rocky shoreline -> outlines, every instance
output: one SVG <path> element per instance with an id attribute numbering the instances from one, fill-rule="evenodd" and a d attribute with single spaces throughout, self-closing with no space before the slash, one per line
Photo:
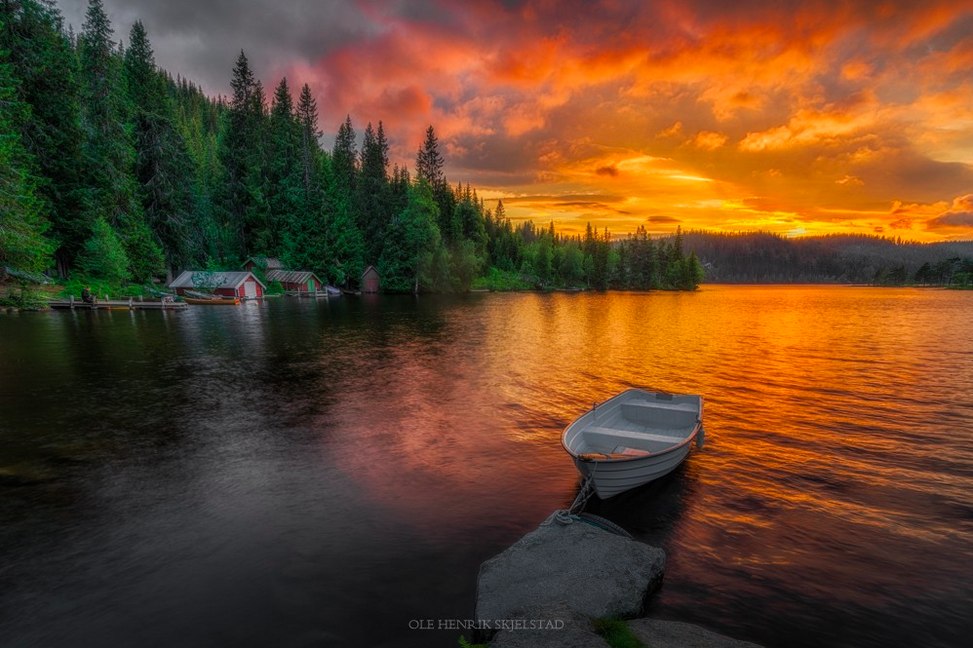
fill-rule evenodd
<path id="1" fill-rule="evenodd" d="M 641 618 L 647 600 L 663 583 L 666 559 L 664 550 L 607 530 L 592 519 L 552 514 L 546 521 L 505 550 L 482 564 L 479 573 L 474 617 L 483 621 L 475 639 L 496 648 L 558 647 L 567 648 L 606 648 L 610 645 L 595 629 L 594 620 L 609 618 L 625 619 L 630 633 L 652 648 L 760 648 L 757 644 L 733 639 L 688 623 Z"/>

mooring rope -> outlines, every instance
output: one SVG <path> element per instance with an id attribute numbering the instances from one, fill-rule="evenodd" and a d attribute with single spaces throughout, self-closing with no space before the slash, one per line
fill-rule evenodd
<path id="1" fill-rule="evenodd" d="M 595 491 L 593 486 L 594 470 L 598 467 L 596 463 L 591 474 L 583 479 L 580 490 L 572 503 L 568 509 L 560 509 L 554 512 L 542 525 L 548 525 L 552 522 L 556 522 L 561 525 L 565 525 L 573 523 L 578 515 L 583 509 Z"/>

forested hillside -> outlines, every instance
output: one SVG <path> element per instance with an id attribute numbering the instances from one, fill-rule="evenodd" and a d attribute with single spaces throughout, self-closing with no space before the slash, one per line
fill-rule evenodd
<path id="1" fill-rule="evenodd" d="M 684 235 L 686 248 L 694 252 L 703 263 L 708 281 L 774 283 L 811 282 L 948 285 L 973 282 L 973 242 L 947 242 L 928 244 L 913 243 L 872 236 L 834 235 L 791 239 L 769 233 L 721 234 L 702 232 L 689 232 Z"/>
<path id="2" fill-rule="evenodd" d="M 290 268 L 311 269 L 334 284 L 355 286 L 365 265 L 377 266 L 386 289 L 397 291 L 463 291 L 483 276 L 487 284 L 526 287 L 568 285 L 601 288 L 694 288 L 702 277 L 699 263 L 683 254 L 679 241 L 652 242 L 642 230 L 615 246 L 607 230 L 570 238 L 528 222 L 513 226 L 500 204 L 491 212 L 470 186 L 450 185 L 444 173 L 445 161 L 433 126 L 428 127 L 413 170 L 388 165 L 389 139 L 381 121 L 367 123 L 360 143 L 350 115 L 338 128 L 333 149 L 322 150 L 316 100 L 308 84 L 294 90 L 284 78 L 268 93 L 242 50 L 230 75 L 231 96 L 210 98 L 191 82 L 157 67 L 146 27 L 136 21 L 124 46 L 114 32 L 100 0 L 91 0 L 81 32 L 68 33 L 55 6 L 42 0 L 0 0 L 0 267 L 65 279 L 92 278 L 113 285 L 157 283 L 185 268 L 234 269 L 250 255 L 276 256 Z"/>

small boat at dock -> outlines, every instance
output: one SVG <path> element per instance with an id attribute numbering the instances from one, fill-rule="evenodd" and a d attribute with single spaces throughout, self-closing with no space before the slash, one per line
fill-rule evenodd
<path id="1" fill-rule="evenodd" d="M 202 298 L 183 296 L 183 299 L 186 303 L 194 305 L 239 305 L 241 302 L 240 298 Z"/>
<path id="2" fill-rule="evenodd" d="M 582 476 L 589 481 L 600 499 L 606 499 L 659 478 L 673 471 L 686 459 L 694 442 L 700 447 L 703 439 L 702 420 L 703 397 L 696 395 L 678 395 L 634 388 L 626 390 L 593 408 L 570 424 L 562 433 L 562 445 L 571 457 Z"/>
<path id="3" fill-rule="evenodd" d="M 240 297 L 224 296 L 212 293 L 205 293 L 197 291 L 185 290 L 181 298 L 187 303 L 194 305 L 238 305 L 242 302 Z"/>

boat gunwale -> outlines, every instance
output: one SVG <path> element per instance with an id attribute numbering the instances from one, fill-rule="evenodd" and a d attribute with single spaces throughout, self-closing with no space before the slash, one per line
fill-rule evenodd
<path id="1" fill-rule="evenodd" d="M 679 394 L 672 394 L 676 396 L 692 396 L 699 399 L 699 406 L 696 421 L 690 433 L 680 442 L 662 450 L 645 455 L 641 455 L 621 457 L 608 457 L 601 459 L 589 459 L 583 458 L 576 452 L 567 446 L 565 438 L 569 430 L 584 416 L 598 407 L 619 399 L 632 392 L 654 395 L 667 392 L 631 387 L 624 390 L 599 404 L 591 410 L 580 415 L 567 425 L 562 432 L 560 441 L 564 450 L 576 461 L 592 464 L 605 463 L 621 463 L 644 460 L 653 460 L 680 449 L 694 440 L 698 434 L 702 424 L 701 416 L 702 410 L 702 397 L 697 395 Z"/>

